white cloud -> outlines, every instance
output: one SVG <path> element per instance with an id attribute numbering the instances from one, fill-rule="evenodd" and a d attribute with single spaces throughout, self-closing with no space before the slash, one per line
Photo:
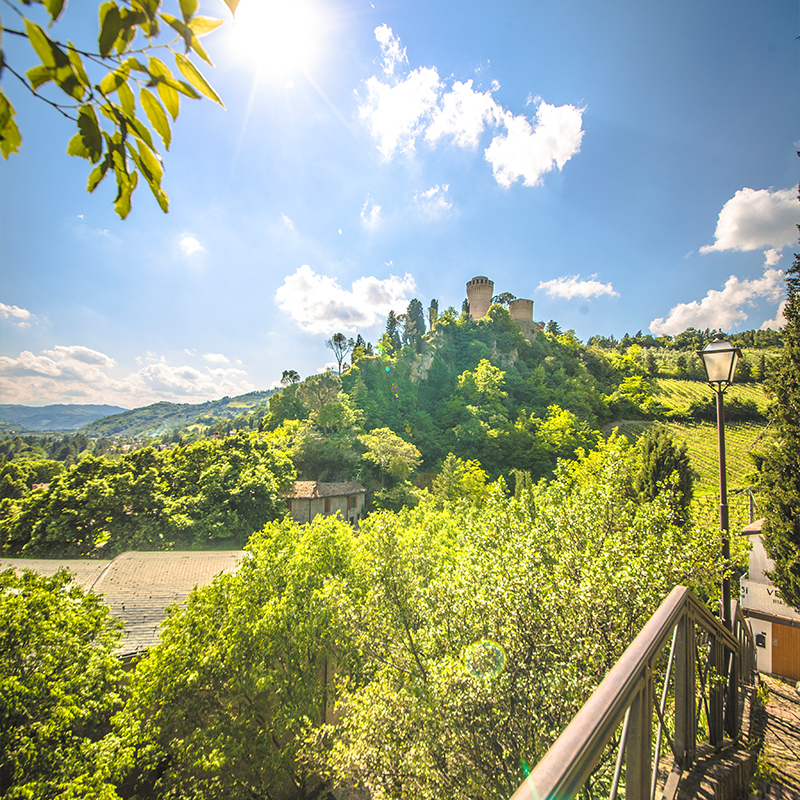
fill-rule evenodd
<path id="1" fill-rule="evenodd" d="M 542 176 L 556 167 L 561 170 L 566 162 L 579 151 L 583 136 L 582 125 L 583 110 L 569 105 L 557 107 L 541 101 L 538 105 L 533 126 L 524 115 L 515 116 L 508 112 L 503 115 L 502 122 L 508 133 L 494 137 L 490 145 L 485 151 L 485 159 L 491 164 L 495 178 L 500 185 L 507 187 L 521 177 L 525 186 L 535 186 L 541 183 Z"/>
<path id="2" fill-rule="evenodd" d="M 796 225 L 800 219 L 799 208 L 794 189 L 786 189 L 773 192 L 769 190 L 755 190 L 745 187 L 735 193 L 734 197 L 727 201 L 720 212 L 716 228 L 714 244 L 701 247 L 700 253 L 729 250 L 741 250 L 746 251 L 767 247 L 782 249 L 797 239 Z"/>
<path id="3" fill-rule="evenodd" d="M 13 305 L 7 305 L 0 302 L 0 318 L 9 319 L 11 323 L 21 328 L 28 327 L 35 318 L 33 314 L 26 309 Z"/>
<path id="4" fill-rule="evenodd" d="M 434 111 L 431 122 L 425 134 L 426 139 L 433 142 L 445 136 L 452 136 L 454 143 L 463 148 L 476 148 L 487 123 L 495 122 L 502 117 L 503 111 L 490 94 L 500 87 L 495 80 L 492 90 L 482 93 L 472 90 L 473 81 L 469 80 L 465 83 L 456 80 L 451 91 L 443 95 L 441 103 Z"/>
<path id="5" fill-rule="evenodd" d="M 437 185 L 424 192 L 416 193 L 414 199 L 424 215 L 432 219 L 437 219 L 452 209 L 453 203 L 448 199 L 446 195 L 449 189 L 449 184 Z"/>
<path id="6" fill-rule="evenodd" d="M 297 233 L 293 221 L 285 213 L 281 213 L 281 220 L 285 228 L 292 233 Z"/>
<path id="7" fill-rule="evenodd" d="M 170 365 L 166 358 L 150 354 L 136 359 L 138 363 L 151 362 L 134 371 L 120 374 L 115 358 L 83 346 L 56 346 L 37 355 L 25 350 L 17 358 L 0 357 L 0 374 L 4 379 L 4 396 L 8 402 L 34 404 L 69 402 L 114 404 L 126 407 L 135 407 L 163 400 L 175 402 L 202 401 L 251 391 L 254 387 L 248 380 L 245 370 L 228 367 L 208 367 L 202 371 L 186 365 Z"/>
<path id="8" fill-rule="evenodd" d="M 311 333 L 326 335 L 339 331 L 352 332 L 360 328 L 368 328 L 381 321 L 392 308 L 396 311 L 404 309 L 416 285 L 412 276 L 407 274 L 402 278 L 394 276 L 382 280 L 372 276 L 365 276 L 354 281 L 349 291 L 341 287 L 335 279 L 317 274 L 307 265 L 302 265 L 293 275 L 287 276 L 276 292 L 275 299 L 281 309 L 287 313 L 302 329 Z"/>
<path id="9" fill-rule="evenodd" d="M 212 363 L 230 363 L 228 358 L 225 355 L 217 353 L 208 353 L 203 355 L 203 357 L 207 362 Z"/>
<path id="10" fill-rule="evenodd" d="M 780 304 L 774 319 L 765 321 L 760 327 L 761 330 L 773 329 L 774 330 L 780 330 L 786 323 L 785 310 L 787 301 L 783 300 Z"/>
<path id="11" fill-rule="evenodd" d="M 199 252 L 203 252 L 205 249 L 195 237 L 188 235 L 184 235 L 179 242 L 180 247 L 187 256 L 191 256 Z"/>
<path id="12" fill-rule="evenodd" d="M 437 70 L 433 68 L 419 68 L 411 72 L 406 79 L 393 84 L 383 83 L 373 76 L 367 80 L 368 98 L 365 104 L 359 107 L 359 116 L 368 121 L 372 135 L 378 140 L 378 148 L 387 160 L 397 151 L 402 152 L 413 150 L 417 137 L 422 134 L 432 111 L 436 105 L 441 85 Z"/>
<path id="13" fill-rule="evenodd" d="M 361 210 L 360 215 L 362 220 L 367 227 L 375 227 L 378 223 L 380 218 L 381 206 L 373 202 L 370 196 L 368 196 Z"/>
<path id="14" fill-rule="evenodd" d="M 765 254 L 764 274 L 761 278 L 752 280 L 741 280 L 735 276 L 730 276 L 721 291 L 711 289 L 702 300 L 679 304 L 672 308 L 667 318 L 657 318 L 650 323 L 650 331 L 656 335 L 676 335 L 691 327 L 702 329 L 706 328 L 728 330 L 749 319 L 744 307 L 753 304 L 755 300 L 760 298 L 777 302 L 781 297 L 783 289 L 783 271 L 774 268 L 775 261 L 775 250 L 767 250 Z M 779 311 L 776 320 L 782 315 Z"/>
<path id="15" fill-rule="evenodd" d="M 383 66 L 384 72 L 388 75 L 393 75 L 396 66 L 402 63 L 408 63 L 406 48 L 401 48 L 399 37 L 395 36 L 390 28 L 385 23 L 375 29 L 374 32 L 376 39 L 380 45 L 383 56 Z"/>
<path id="16" fill-rule="evenodd" d="M 536 109 L 532 122 L 523 115 L 515 116 L 498 104 L 491 94 L 500 87 L 496 80 L 487 92 L 475 91 L 472 79 L 465 82 L 454 80 L 449 90 L 440 78 L 436 67 L 418 67 L 402 78 L 395 74 L 397 66 L 408 63 L 406 51 L 388 26 L 382 25 L 374 31 L 384 55 L 384 78 L 373 76 L 366 81 L 367 98 L 359 107 L 359 115 L 368 125 L 381 153 L 389 160 L 395 153 L 413 151 L 419 138 L 435 144 L 445 137 L 461 148 L 476 148 L 487 126 L 505 129 L 505 133 L 495 135 L 484 153 L 498 183 L 507 187 L 520 178 L 527 187 L 539 184 L 544 174 L 556 168 L 560 170 L 569 159 L 579 151 L 582 138 L 582 109 L 569 105 L 557 107 L 535 99 Z"/>
<path id="17" fill-rule="evenodd" d="M 594 275 L 588 280 L 581 280 L 579 275 L 571 277 L 563 277 L 540 283 L 536 290 L 544 289 L 549 297 L 558 297 L 569 300 L 578 297 L 586 299 L 603 295 L 620 296 L 614 289 L 611 283 L 603 284 L 596 280 Z"/>

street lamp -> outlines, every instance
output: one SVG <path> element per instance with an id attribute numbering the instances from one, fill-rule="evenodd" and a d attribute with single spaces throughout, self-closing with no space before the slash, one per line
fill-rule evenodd
<path id="1" fill-rule="evenodd" d="M 720 515 L 720 526 L 724 567 L 722 582 L 722 615 L 725 626 L 732 631 L 732 624 L 730 608 L 730 583 L 727 571 L 730 563 L 729 520 L 727 497 L 723 391 L 733 382 L 738 360 L 741 354 L 741 350 L 719 335 L 716 339 L 708 343 L 698 354 L 702 359 L 708 382 L 716 395 L 719 465 Z"/>

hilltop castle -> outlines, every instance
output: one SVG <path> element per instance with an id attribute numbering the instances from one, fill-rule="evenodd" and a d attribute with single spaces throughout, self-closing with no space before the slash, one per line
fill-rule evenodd
<path id="1" fill-rule="evenodd" d="M 486 316 L 492 303 L 494 288 L 494 282 L 485 276 L 476 276 L 466 284 L 466 289 L 469 308 L 470 318 L 474 320 L 480 319 Z M 510 315 L 519 325 L 523 333 L 532 334 L 534 330 L 533 313 L 533 301 L 528 299 L 514 299 L 507 304 Z"/>

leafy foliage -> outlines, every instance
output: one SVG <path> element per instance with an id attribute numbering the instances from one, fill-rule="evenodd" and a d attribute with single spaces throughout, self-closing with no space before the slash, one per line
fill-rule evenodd
<path id="1" fill-rule="evenodd" d="M 356 782 L 376 798 L 509 797 L 524 778 L 526 764 L 538 760 L 674 584 L 687 582 L 705 596 L 714 595 L 719 566 L 718 540 L 714 530 L 695 531 L 674 526 L 669 505 L 660 497 L 651 502 L 635 503 L 633 481 L 638 463 L 636 450 L 614 437 L 600 449 L 573 462 L 561 462 L 552 483 L 522 490 L 519 498 L 506 498 L 501 481 L 491 487 L 482 506 L 465 503 L 437 508 L 427 503 L 397 515 L 382 513 L 370 516 L 361 526 L 356 576 L 358 601 L 349 607 L 365 667 L 346 684 L 340 703 L 342 722 L 328 730 L 329 749 L 318 756 L 341 783 Z M 492 658 L 473 659 L 475 647 Z"/>
<path id="2" fill-rule="evenodd" d="M 163 165 L 154 133 L 168 151 L 172 136 L 170 121 L 178 118 L 181 96 L 192 99 L 208 98 L 221 105 L 221 99 L 187 55 L 192 54 L 213 65 L 199 39 L 222 24 L 222 20 L 198 15 L 198 0 L 179 0 L 180 17 L 163 11 L 161 0 L 107 0 L 100 5 L 97 47 L 95 51 L 53 39 L 45 29 L 23 13 L 21 6 L 30 6 L 31 0 L 9 1 L 22 22 L 25 30 L 2 29 L 6 33 L 27 38 L 39 62 L 23 74 L 7 63 L 0 50 L 0 68 L 5 68 L 30 91 L 77 124 L 77 131 L 68 144 L 67 154 L 88 160 L 93 165 L 86 188 L 92 193 L 109 172 L 113 172 L 117 186 L 114 208 L 123 220 L 131 209 L 131 196 L 141 174 L 164 213 L 168 210 L 168 197 L 162 187 Z M 6 158 L 20 149 L 23 140 L 15 120 L 16 113 L 4 91 L 0 88 L 0 152 Z M 66 8 L 66 0 L 40 0 L 49 18 L 49 29 L 58 22 Z M 46 99 L 39 90 L 51 82 L 61 91 L 56 100 Z M 158 38 L 168 28 L 174 38 L 169 42 Z M 232 13 L 239 0 L 224 0 Z M 174 71 L 158 55 L 174 59 Z"/>
<path id="3" fill-rule="evenodd" d="M 200 546 L 217 542 L 244 543 L 251 533 L 284 513 L 280 493 L 295 477 L 290 460 L 257 435 L 241 435 L 220 440 L 205 440 L 163 452 L 145 448 L 118 459 L 87 456 L 74 469 L 56 476 L 47 488 L 27 494 L 21 500 L 7 499 L 0 502 L 0 529 L 2 550 L 9 555 L 41 555 L 68 557 L 94 556 L 99 552 L 115 554 L 126 549 L 158 549 L 177 546 Z"/>
<path id="4" fill-rule="evenodd" d="M 128 768 L 123 777 L 139 796 L 248 799 L 280 796 L 289 791 L 296 798 L 314 797 L 321 781 L 297 759 L 307 727 L 330 721 L 335 698 L 334 669 L 347 674 L 352 651 L 348 644 L 350 635 L 338 610 L 337 588 L 349 582 L 355 539 L 351 528 L 337 519 L 321 519 L 301 528 L 291 521 L 271 524 L 253 538 L 237 573 L 219 576 L 211 585 L 193 592 L 184 611 L 175 611 L 166 622 L 162 640 L 136 668 L 131 695 L 117 722 L 123 748 L 117 760 Z"/>
<path id="5" fill-rule="evenodd" d="M 72 796 L 117 797 L 110 783 L 105 779 L 100 739 L 110 730 L 110 716 L 121 706 L 122 668 L 114 652 L 121 630 L 97 595 L 86 594 L 72 582 L 66 569 L 49 578 L 25 570 L 21 575 L 10 569 L 0 574 L 0 752 L 0 787 L 5 798 L 48 798 Z M 80 787 L 93 793 L 80 793 Z"/>

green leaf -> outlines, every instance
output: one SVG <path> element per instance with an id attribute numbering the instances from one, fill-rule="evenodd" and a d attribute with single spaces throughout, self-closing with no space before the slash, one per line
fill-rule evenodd
<path id="1" fill-rule="evenodd" d="M 228 7 L 233 15 L 235 15 L 236 10 L 239 4 L 240 0 L 223 0 Z"/>
<path id="2" fill-rule="evenodd" d="M 132 132 L 137 139 L 146 143 L 149 147 L 153 148 L 153 143 L 151 135 L 148 129 L 134 116 L 128 119 L 128 123 L 132 129 Z"/>
<path id="3" fill-rule="evenodd" d="M 156 85 L 160 97 L 165 106 L 174 120 L 178 116 L 180 105 L 180 100 L 178 92 L 171 86 L 164 82 L 160 82 Z"/>
<path id="4" fill-rule="evenodd" d="M 68 56 L 58 45 L 49 38 L 42 28 L 26 19 L 25 23 L 29 41 L 42 62 L 43 69 L 37 66 L 28 71 L 28 75 L 34 89 L 52 79 L 67 94 L 75 99 L 81 99 L 85 92 L 84 88 L 81 84 Z"/>
<path id="5" fill-rule="evenodd" d="M 92 193 L 99 184 L 105 177 L 111 164 L 111 160 L 107 157 L 93 169 L 89 176 L 87 184 L 87 192 Z"/>
<path id="6" fill-rule="evenodd" d="M 117 90 L 121 85 L 127 81 L 130 71 L 124 62 L 119 68 L 109 72 L 103 79 L 100 84 L 100 91 L 107 95 Z"/>
<path id="7" fill-rule="evenodd" d="M 198 0 L 180 0 L 181 11 L 185 21 L 188 23 L 190 19 L 196 12 L 198 8 Z"/>
<path id="8" fill-rule="evenodd" d="M 175 58 L 177 67 L 187 80 L 193 86 L 202 94 L 221 105 L 224 109 L 224 105 L 219 97 L 203 76 L 192 63 L 190 60 L 180 53 L 176 53 Z"/>
<path id="9" fill-rule="evenodd" d="M 115 209 L 121 219 L 125 219 L 130 211 L 131 205 L 131 196 L 137 185 L 138 181 L 138 175 L 135 171 L 129 175 L 126 173 L 118 171 L 115 163 L 115 169 L 118 186 L 118 193 L 114 203 Z"/>
<path id="10" fill-rule="evenodd" d="M 115 2 L 110 0 L 101 5 L 99 10 L 100 22 L 100 33 L 98 39 L 99 52 L 104 59 L 110 54 L 117 39 L 121 31 L 121 18 L 120 11 Z"/>
<path id="11" fill-rule="evenodd" d="M 80 56 L 72 42 L 68 42 L 67 56 L 68 56 L 70 63 L 76 76 L 83 86 L 90 87 L 91 83 L 85 70 Z"/>
<path id="12" fill-rule="evenodd" d="M 118 94 L 123 110 L 128 117 L 133 117 L 135 114 L 135 97 L 128 83 L 124 81 L 118 88 Z"/>
<path id="13" fill-rule="evenodd" d="M 191 28 L 173 16 L 168 14 L 162 14 L 161 17 L 183 37 L 186 44 L 186 50 L 192 49 L 204 60 L 209 64 L 213 66 L 213 64 Z"/>
<path id="14" fill-rule="evenodd" d="M 77 123 L 79 131 L 70 141 L 67 150 L 69 155 L 85 158 L 95 164 L 101 158 L 103 139 L 94 108 L 90 105 L 84 105 L 79 110 Z"/>
<path id="15" fill-rule="evenodd" d="M 65 4 L 65 0 L 42 0 L 53 22 L 58 20 L 63 10 Z"/>
<path id="16" fill-rule="evenodd" d="M 26 74 L 34 91 L 54 78 L 53 71 L 51 68 L 40 64 L 27 71 Z"/>
<path id="17" fill-rule="evenodd" d="M 168 119 L 161 105 L 153 94 L 146 88 L 140 89 L 140 102 L 152 127 L 161 138 L 164 143 L 166 149 L 168 150 L 171 142 L 171 131 Z"/>
<path id="18" fill-rule="evenodd" d="M 22 141 L 20 133 L 14 118 L 16 112 L 6 97 L 2 89 L 0 87 L 0 152 L 6 160 L 11 153 L 18 152 Z"/>
<path id="19" fill-rule="evenodd" d="M 159 185 L 163 177 L 163 167 L 160 160 L 151 148 L 147 146 L 143 141 L 138 142 L 138 148 L 142 164 L 147 171 Z"/>
<path id="20" fill-rule="evenodd" d="M 103 141 L 101 131 L 94 107 L 93 106 L 86 104 L 79 109 L 78 120 L 78 126 L 86 146 L 92 155 L 91 161 L 97 162 L 102 154 Z"/>
<path id="21" fill-rule="evenodd" d="M 55 68 L 59 66 L 63 66 L 64 60 L 68 60 L 66 56 L 48 36 L 40 26 L 25 18 L 26 31 L 30 42 L 32 46 L 42 62 L 46 67 Z M 59 55 L 64 57 L 59 59 Z"/>
<path id="22" fill-rule="evenodd" d="M 217 28 L 223 24 L 223 20 L 202 16 L 197 16 L 188 22 L 188 26 L 197 37 L 204 36 Z"/>

